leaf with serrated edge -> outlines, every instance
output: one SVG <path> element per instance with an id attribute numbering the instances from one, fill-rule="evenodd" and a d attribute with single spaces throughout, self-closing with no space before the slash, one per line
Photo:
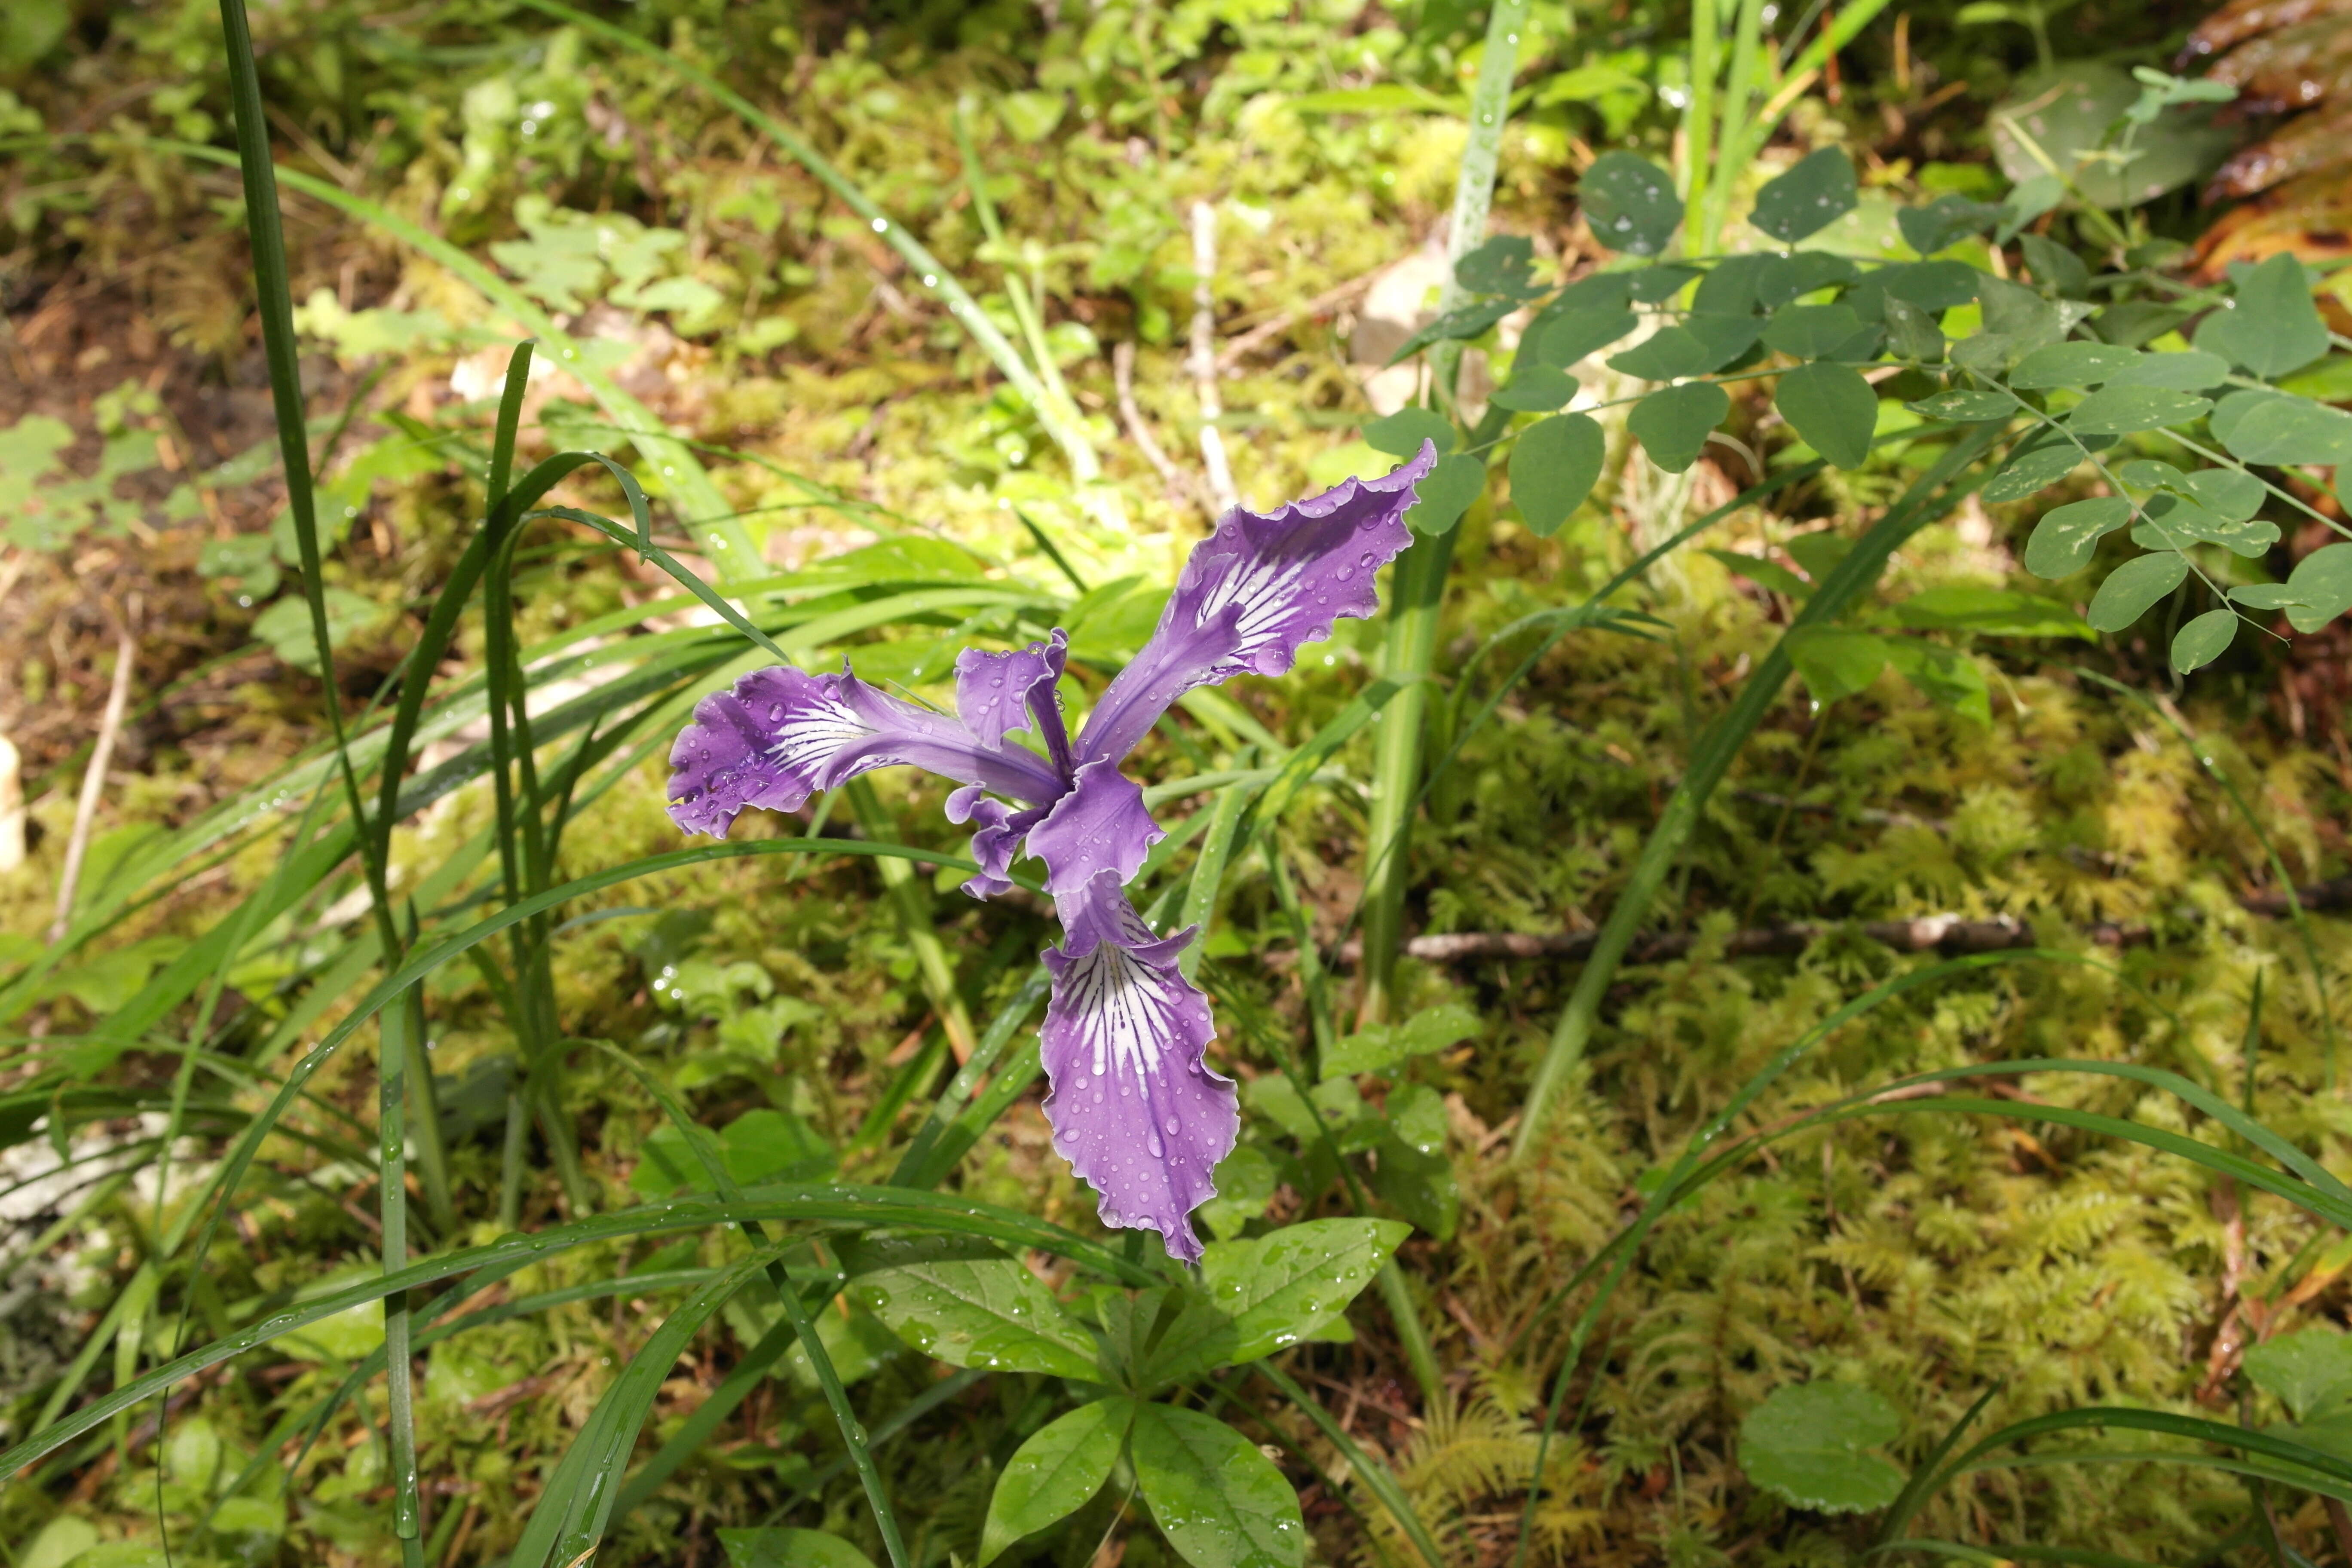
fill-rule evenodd
<path id="1" fill-rule="evenodd" d="M 983 1568 L 1018 1540 L 1046 1529 L 1085 1506 L 1099 1490 L 1114 1467 L 1138 1406 L 1132 1398 L 1115 1397 L 1083 1405 L 1034 1433 L 1006 1462 L 992 1494 L 984 1523 L 979 1563 Z"/>
<path id="2" fill-rule="evenodd" d="M 1162 1533 L 1193 1568 L 1298 1568 L 1305 1559 L 1307 1535 L 1295 1490 L 1255 1444 L 1211 1415 L 1154 1404 L 1139 1407 L 1130 1447 L 1140 1491 Z"/>

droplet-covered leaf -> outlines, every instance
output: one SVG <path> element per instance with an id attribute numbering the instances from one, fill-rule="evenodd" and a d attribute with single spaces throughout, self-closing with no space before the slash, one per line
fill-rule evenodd
<path id="1" fill-rule="evenodd" d="M 1308 1339 L 1338 1321 L 1410 1229 L 1393 1220 L 1326 1219 L 1296 1224 L 1256 1239 L 1209 1243 L 1201 1262 L 1198 1285 L 1155 1349 L 1146 1376 L 1156 1384 L 1181 1383 L 1223 1365 L 1250 1361 Z"/>
<path id="2" fill-rule="evenodd" d="M 1864 1512 L 1886 1506 L 1900 1493 L 1906 1476 L 1890 1461 L 1864 1450 L 1892 1441 L 1901 1431 L 1899 1416 L 1882 1396 L 1859 1384 L 1819 1382 L 1778 1389 L 1747 1415 L 1740 1427 L 1738 1462 L 1751 1481 L 1798 1507 L 1828 1512 Z"/>
<path id="3" fill-rule="evenodd" d="M 1324 1078 L 1368 1072 L 1382 1072 L 1412 1057 L 1442 1050 L 1482 1033 L 1483 1026 L 1476 1012 L 1455 1003 L 1424 1009 L 1402 1024 L 1367 1026 L 1363 1030 L 1339 1039 L 1319 1066 Z"/>
<path id="4" fill-rule="evenodd" d="M 1085 1328 L 1063 1310 L 1050 1289 L 1016 1260 L 1000 1258 L 915 1257 L 904 1264 L 863 1274 L 852 1290 L 852 1299 L 914 1348 L 951 1365 L 1038 1373 L 1079 1379 L 1097 1379 L 1095 1342 Z"/>
<path id="5" fill-rule="evenodd" d="M 1858 202 L 1857 184 L 1851 160 L 1842 149 L 1827 146 L 1809 155 L 1759 189 L 1749 220 L 1756 228 L 1790 246 L 1824 227 L 1853 209 Z"/>
<path id="6" fill-rule="evenodd" d="M 1693 382 L 1661 390 L 1636 403 L 1628 418 L 1628 429 L 1643 445 L 1653 462 L 1670 472 L 1682 472 L 1696 461 L 1709 435 L 1729 411 L 1729 398 L 1722 388 L 1712 384 Z"/>
<path id="7" fill-rule="evenodd" d="M 2096 630 L 2111 633 L 2122 631 L 2136 622 L 2147 610 L 2177 589 L 2187 574 L 2188 562 L 2180 553 L 2169 552 L 2139 556 L 2117 567 L 2102 584 L 2087 608 L 2086 618 Z"/>
<path id="8" fill-rule="evenodd" d="M 1833 466 L 1847 469 L 1859 468 L 1870 454 L 1878 405 L 1875 393 L 1859 372 L 1845 364 L 1817 363 L 1795 368 L 1781 377 L 1773 402 L 1799 436 Z"/>
<path id="9" fill-rule="evenodd" d="M 1007 1460 L 992 1494 L 984 1523 L 979 1561 L 982 1568 L 1024 1537 L 1044 1531 L 1084 1507 L 1100 1489 L 1118 1459 L 1139 1405 L 1130 1398 L 1116 1397 L 1081 1405 L 1033 1434 Z"/>
<path id="10" fill-rule="evenodd" d="M 1530 529 L 1543 538 L 1551 536 L 1585 500 L 1599 479 L 1605 460 L 1605 437 L 1598 423 L 1583 414 L 1569 414 L 1541 421 L 1519 434 L 1508 465 L 1513 499 Z"/>
<path id="11" fill-rule="evenodd" d="M 1664 247 L 1683 219 L 1684 203 L 1675 191 L 1672 176 L 1654 163 L 1626 152 L 1602 153 L 1584 174 L 1578 187 L 1586 220 L 1596 240 L 1609 248 L 1638 256 L 1656 256 Z"/>
<path id="12" fill-rule="evenodd" d="M 1523 296 L 1527 292 L 1533 257 L 1532 241 L 1526 236 L 1500 235 L 1490 237 L 1465 255 L 1455 264 L 1455 280 L 1465 291 L 1476 294 L 1507 294 Z"/>
<path id="13" fill-rule="evenodd" d="M 1296 1492 L 1257 1446 L 1213 1415 L 1163 1405 L 1138 1405 L 1130 1443 L 1139 1488 L 1163 1535 L 1192 1568 L 1299 1568 L 1306 1554 L 1307 1535 Z"/>

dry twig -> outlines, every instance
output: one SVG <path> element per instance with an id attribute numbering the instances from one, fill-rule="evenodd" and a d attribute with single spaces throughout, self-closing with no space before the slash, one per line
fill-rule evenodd
<path id="1" fill-rule="evenodd" d="M 127 616 L 117 616 L 110 604 L 105 608 L 117 634 L 118 654 L 110 693 L 83 782 L 59 879 L 54 918 L 47 936 L 51 944 L 61 941 L 67 932 L 105 779 L 124 716 L 138 649 L 133 626 L 141 616 L 141 598 L 135 591 L 130 597 Z"/>
<path id="2" fill-rule="evenodd" d="M 1210 494 L 1220 512 L 1238 505 L 1238 497 L 1218 426 L 1223 411 L 1217 383 L 1213 279 L 1217 265 L 1215 208 L 1208 202 L 1195 202 L 1190 211 L 1196 277 L 1195 310 L 1192 322 L 1190 365 L 1194 379 L 1202 422 L 1200 439 Z"/>
<path id="3" fill-rule="evenodd" d="M 1202 499 L 1196 486 L 1171 460 L 1151 433 L 1134 397 L 1133 379 L 1135 351 L 1133 341 L 1122 341 L 1114 347 L 1113 364 L 1117 404 L 1124 427 L 1140 453 L 1161 478 L 1170 499 L 1182 503 Z"/>

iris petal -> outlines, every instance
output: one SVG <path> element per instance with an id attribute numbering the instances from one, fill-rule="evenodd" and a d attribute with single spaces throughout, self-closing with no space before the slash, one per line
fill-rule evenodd
<path id="1" fill-rule="evenodd" d="M 1152 845 L 1166 836 L 1145 806 L 1140 787 L 1109 762 L 1097 762 L 1079 768 L 1071 789 L 1028 833 L 1028 851 L 1047 865 L 1046 890 L 1057 897 L 1082 891 L 1099 875 L 1109 871 L 1121 886 L 1140 868 Z"/>
<path id="2" fill-rule="evenodd" d="M 1369 616 L 1377 607 L 1376 574 L 1411 541 L 1403 518 L 1416 501 L 1416 485 L 1436 464 L 1435 446 L 1425 441 L 1420 454 L 1381 479 L 1348 479 L 1330 490 L 1261 516 L 1237 508 L 1226 513 L 1211 537 L 1194 549 L 1150 643 L 1113 679 L 1084 726 L 1077 750 L 1078 762 L 1120 761 L 1183 692 L 1244 673 L 1276 675 L 1288 670 L 1300 647 L 1329 636 L 1335 618 Z"/>
<path id="3" fill-rule="evenodd" d="M 1213 1170 L 1236 1144 L 1239 1122 L 1234 1085 L 1206 1067 L 1205 1046 L 1215 1036 L 1207 997 L 1177 969 L 1176 955 L 1196 934 L 1192 930 L 1156 939 L 1122 892 L 1117 872 L 1104 870 L 1079 890 L 1056 900 L 1067 936 L 1064 946 L 1045 954 L 1055 984 L 1041 1035 L 1042 1059 L 1053 1089 L 1044 1104 L 1057 1151 L 1100 1195 L 1099 1215 L 1106 1226 L 1159 1230 L 1171 1256 L 1190 1263 L 1202 1253 L 1188 1215 L 1215 1193 Z"/>
<path id="4" fill-rule="evenodd" d="M 1069 749 L 1056 688 L 1066 664 L 1066 634 L 1056 626 L 1046 640 L 1005 652 L 967 649 L 957 658 L 957 710 L 964 724 L 983 745 L 998 746 L 1011 730 L 1032 730 L 1065 773 L 1069 769 Z"/>
<path id="5" fill-rule="evenodd" d="M 831 788 L 873 768 L 901 763 L 915 765 L 961 784 L 982 784 L 997 793 L 1042 804 L 1059 798 L 1065 784 L 1051 766 L 1025 750 L 984 746 L 958 721 L 879 692 L 847 672 L 816 675 L 781 666 L 755 671 L 697 705 L 695 721 L 681 732 L 671 752 L 670 816 L 683 828 L 723 837 L 735 816 L 747 805 L 794 810 L 815 790 Z"/>

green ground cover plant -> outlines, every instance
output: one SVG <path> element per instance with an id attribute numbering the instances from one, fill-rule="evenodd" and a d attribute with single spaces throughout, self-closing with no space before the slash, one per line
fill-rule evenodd
<path id="1" fill-rule="evenodd" d="M 1024 7 L 132 6 L 102 17 L 37 0 L 1 28 L 12 399 L 0 445 L 10 705 L 35 842 L 0 878 L 0 1554 L 15 1568 L 164 1563 L 929 1564 L 2051 1562 L 2283 1564 L 2352 1554 L 2342 1030 L 2347 540 L 2336 273 L 2288 250 L 2200 270 L 2193 187 L 2232 146 L 2229 86 L 2167 71 L 2174 19 L 2093 9 L 1825 7 L 1148 4 Z M 1186 1151 L 1092 1120 L 1081 1042 L 1122 1089 L 1192 1067 Z M 818 751 L 786 700 L 829 703 Z M 973 683 L 1037 666 L 1021 701 Z"/>

